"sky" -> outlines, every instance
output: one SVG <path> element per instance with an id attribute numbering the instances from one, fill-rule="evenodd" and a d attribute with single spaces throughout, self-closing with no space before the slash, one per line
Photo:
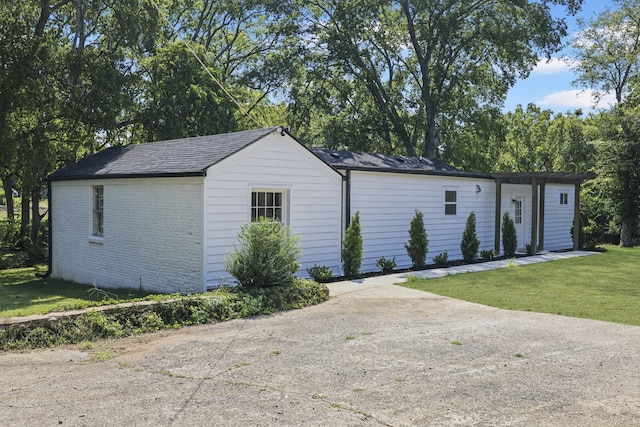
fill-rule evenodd
<path id="1" fill-rule="evenodd" d="M 543 109 L 549 109 L 557 113 L 571 112 L 579 108 L 585 113 L 596 112 L 600 109 L 608 109 L 616 98 L 612 96 L 604 96 L 596 108 L 593 107 L 594 102 L 589 89 L 584 90 L 571 84 L 575 76 L 568 65 L 559 58 L 563 55 L 571 56 L 571 48 L 566 48 L 553 56 L 551 62 L 547 62 L 546 58 L 542 59 L 526 79 L 518 81 L 514 87 L 508 93 L 503 110 L 505 112 L 514 110 L 518 104 L 526 107 L 529 103 L 533 103 Z M 585 20 L 594 19 L 601 12 L 608 8 L 615 8 L 612 0 L 585 0 L 582 9 L 575 17 L 567 17 L 568 31 L 568 36 L 564 41 L 565 45 L 569 44 L 571 40 L 578 31 L 576 19 L 581 18 Z M 559 12 L 563 12 L 563 8 L 553 8 Z"/>

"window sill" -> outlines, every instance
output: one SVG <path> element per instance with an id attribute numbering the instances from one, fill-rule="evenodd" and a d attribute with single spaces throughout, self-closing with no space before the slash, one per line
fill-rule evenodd
<path id="1" fill-rule="evenodd" d="M 98 236 L 90 235 L 88 238 L 89 243 L 102 244 L 103 244 L 103 238 L 102 236 Z"/>

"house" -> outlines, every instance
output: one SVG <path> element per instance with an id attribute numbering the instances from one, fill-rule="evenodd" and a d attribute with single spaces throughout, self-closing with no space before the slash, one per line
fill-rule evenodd
<path id="1" fill-rule="evenodd" d="M 224 256 L 234 248 L 241 226 L 260 216 L 276 218 L 289 225 L 299 238 L 304 251 L 301 259 L 302 271 L 314 264 L 327 265 L 335 271 L 340 270 L 341 226 L 341 194 L 342 176 L 280 128 L 274 128 L 108 148 L 50 176 L 50 219 L 51 223 L 50 274 L 54 277 L 108 288 L 121 287 L 163 292 L 200 292 L 233 279 L 224 270 Z"/>
<path id="2" fill-rule="evenodd" d="M 495 249 L 500 254 L 500 225 L 502 213 L 508 211 L 515 220 L 520 248 L 528 244 L 550 250 L 575 248 L 578 244 L 569 231 L 577 220 L 579 185 L 587 176 L 556 173 L 488 174 L 463 172 L 437 160 L 306 148 L 280 126 L 256 130 L 108 148 L 50 176 L 50 273 L 53 277 L 106 287 L 138 288 L 160 292 L 199 292 L 234 280 L 224 269 L 224 257 L 234 248 L 241 226 L 261 216 L 277 219 L 290 226 L 302 245 L 301 276 L 313 265 L 327 266 L 339 275 L 341 271 L 341 242 L 351 215 L 360 211 L 364 245 L 364 258 L 361 271 L 375 271 L 378 257 L 395 258 L 399 267 L 411 267 L 404 245 L 408 239 L 409 224 L 416 208 L 423 212 L 430 242 L 427 263 L 437 254 L 447 251 L 450 259 L 460 259 L 460 239 L 469 213 L 475 211 L 481 249 Z"/>

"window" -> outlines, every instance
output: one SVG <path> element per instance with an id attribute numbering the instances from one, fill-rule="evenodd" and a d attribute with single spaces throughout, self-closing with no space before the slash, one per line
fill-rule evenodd
<path id="1" fill-rule="evenodd" d="M 445 191 L 445 215 L 456 215 L 457 211 L 457 192 L 455 191 Z"/>
<path id="2" fill-rule="evenodd" d="M 560 204 L 563 205 L 567 205 L 568 203 L 568 193 L 560 193 Z"/>
<path id="3" fill-rule="evenodd" d="M 284 204 L 284 193 L 280 191 L 252 191 L 251 196 L 251 221 L 255 222 L 259 220 L 259 218 L 272 219 L 283 222 Z"/>
<path id="4" fill-rule="evenodd" d="M 514 199 L 515 208 L 514 221 L 515 224 L 521 224 L 522 222 L 522 200 L 516 199 Z"/>
<path id="5" fill-rule="evenodd" d="M 104 193 L 103 186 L 93 186 L 93 235 L 99 237 L 103 236 L 103 229 L 104 219 L 103 215 L 104 201 Z"/>

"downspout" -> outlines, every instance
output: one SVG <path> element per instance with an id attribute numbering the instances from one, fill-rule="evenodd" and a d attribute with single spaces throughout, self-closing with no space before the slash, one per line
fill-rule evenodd
<path id="1" fill-rule="evenodd" d="M 346 170 L 345 185 L 345 230 L 350 225 L 351 211 L 351 170 L 347 168 Z"/>
<path id="2" fill-rule="evenodd" d="M 52 190 L 51 181 L 47 179 L 47 188 L 48 210 L 48 269 L 44 274 L 36 273 L 36 277 L 43 278 L 47 278 L 51 275 L 52 271 L 52 208 Z"/>

